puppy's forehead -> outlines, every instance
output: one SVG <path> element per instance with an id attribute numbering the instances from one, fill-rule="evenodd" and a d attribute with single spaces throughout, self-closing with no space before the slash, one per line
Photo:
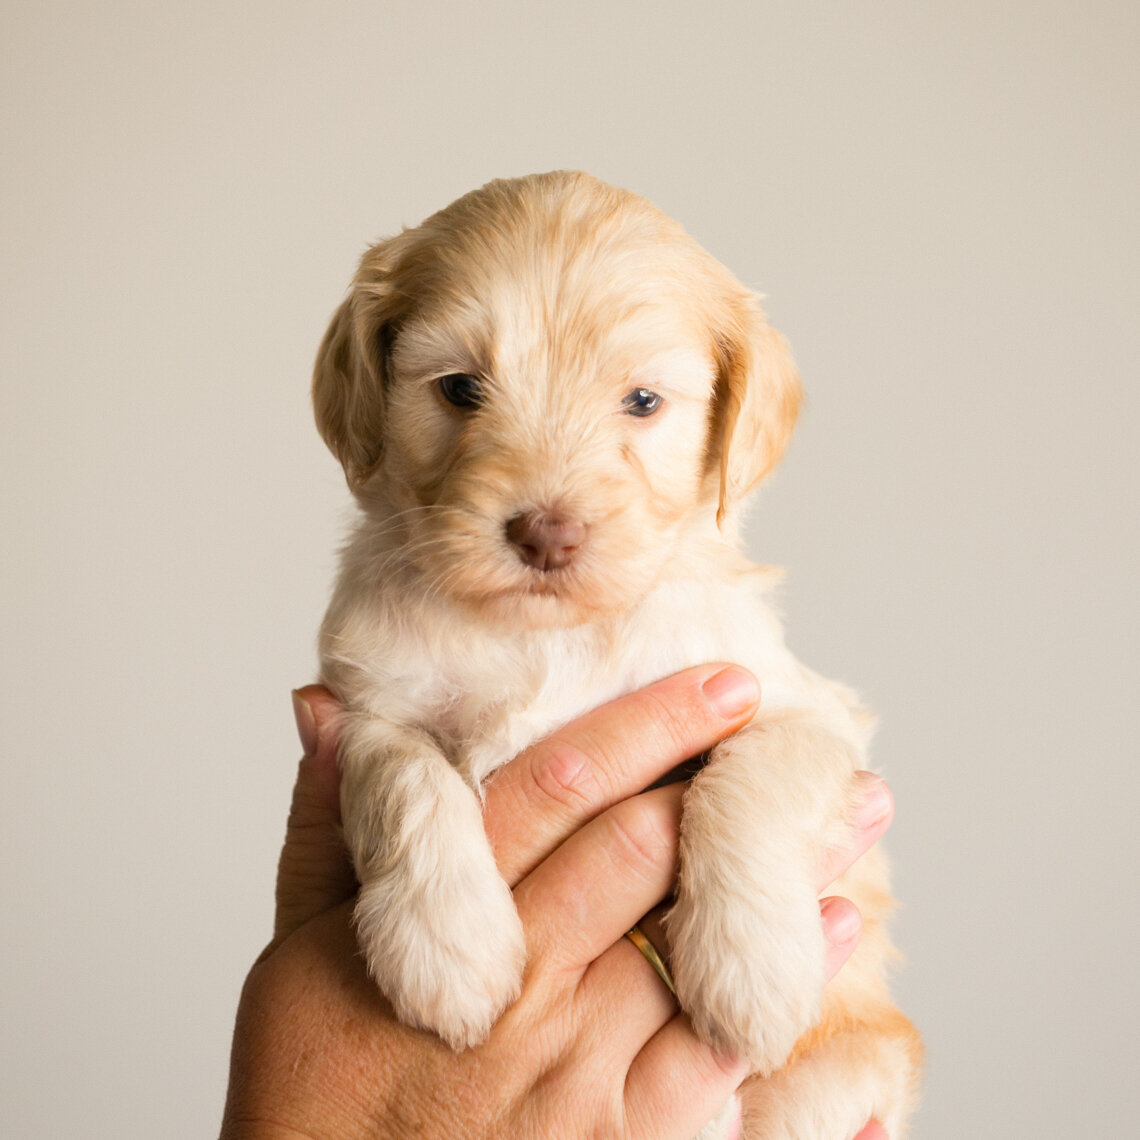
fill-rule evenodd
<path id="1" fill-rule="evenodd" d="M 628 368 L 660 352 L 708 354 L 712 350 L 710 308 L 716 284 L 708 258 L 677 223 L 638 197 L 597 184 L 571 184 L 540 194 L 505 196 L 477 192 L 428 220 L 417 232 L 414 246 L 397 271 L 403 295 L 411 307 L 403 324 L 421 352 L 434 348 L 460 368 L 460 356 L 485 367 L 507 366 L 542 352 L 555 365 L 570 356 L 580 364 L 593 355 L 607 358 L 613 367 Z"/>

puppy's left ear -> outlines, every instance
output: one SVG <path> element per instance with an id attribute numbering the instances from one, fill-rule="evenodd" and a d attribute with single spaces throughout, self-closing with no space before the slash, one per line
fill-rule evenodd
<path id="1" fill-rule="evenodd" d="M 721 365 L 716 402 L 715 451 L 719 456 L 720 482 L 717 520 L 720 525 L 729 509 L 742 500 L 778 463 L 790 440 L 802 398 L 802 387 L 789 346 L 783 336 L 771 327 L 756 295 L 742 290 L 731 304 L 731 317 L 719 335 Z"/>

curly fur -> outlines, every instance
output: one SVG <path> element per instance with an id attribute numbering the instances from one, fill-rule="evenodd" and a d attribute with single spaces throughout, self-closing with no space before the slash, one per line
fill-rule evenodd
<path id="1" fill-rule="evenodd" d="M 861 907 L 866 933 L 849 967 L 824 991 L 824 952 L 813 873 L 824 848 L 842 838 L 857 768 L 865 767 L 866 723 L 848 692 L 808 671 L 789 654 L 768 596 L 773 574 L 747 564 L 738 546 L 741 501 L 781 458 L 796 418 L 801 386 L 789 351 L 751 292 L 649 202 L 581 174 L 557 173 L 491 183 L 367 252 L 320 349 L 313 385 L 318 425 L 345 470 L 361 511 L 320 636 L 324 680 L 346 703 L 342 750 L 345 831 L 362 886 L 356 918 L 369 969 L 402 1018 L 435 1031 L 457 1049 L 479 1042 L 518 990 L 524 959 L 522 930 L 483 833 L 477 791 L 488 774 L 534 740 L 596 705 L 693 663 L 731 659 L 753 670 L 763 683 L 763 708 L 751 725 L 720 746 L 686 793 L 678 893 L 667 924 L 679 997 L 702 1038 L 749 1057 L 763 1081 L 746 1100 L 746 1135 L 833 1139 L 854 1134 L 873 1114 L 900 1140 L 917 1079 L 918 1036 L 891 1003 L 883 975 L 892 952 L 882 927 L 890 902 L 885 862 L 874 850 L 836 887 Z M 568 566 L 547 573 L 527 564 L 505 534 L 506 522 L 529 511 L 574 517 L 587 535 Z M 457 409 L 440 396 L 439 379 L 454 372 L 478 377 L 484 389 L 478 407 Z M 623 413 L 622 397 L 639 387 L 662 395 L 661 411 L 643 419 Z"/>

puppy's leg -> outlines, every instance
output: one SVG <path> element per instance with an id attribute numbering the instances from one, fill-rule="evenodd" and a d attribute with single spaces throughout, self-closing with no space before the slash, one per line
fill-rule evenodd
<path id="1" fill-rule="evenodd" d="M 511 893 L 498 873 L 485 833 L 478 799 L 426 733 L 361 715 L 351 715 L 342 734 L 342 798 L 345 835 L 362 886 L 355 913 L 358 935 L 370 972 L 402 1020 L 434 1031 L 455 1049 L 483 1041 L 497 1016 L 518 994 L 525 953 L 523 934 Z"/>
<path id="2" fill-rule="evenodd" d="M 826 1012 L 820 1025 L 799 1043 L 787 1065 L 769 1078 L 751 1078 L 740 1090 L 743 1106 L 743 1140 L 840 1140 L 854 1136 L 873 1118 L 883 1125 L 892 1140 L 903 1140 L 916 1100 L 922 1047 L 914 1027 L 890 1003 L 860 1009 L 857 1014 L 841 1005 Z"/>
<path id="3" fill-rule="evenodd" d="M 797 1039 L 819 1020 L 824 979 L 825 951 L 815 878 L 826 846 L 835 844 L 842 834 L 858 758 L 856 747 L 835 733 L 822 717 L 789 711 L 762 717 L 716 748 L 707 767 L 694 778 L 686 797 L 682 819 L 680 871 L 676 904 L 666 920 L 678 997 L 700 1036 L 720 1048 L 748 1057 L 757 1071 L 769 1074 L 785 1062 Z"/>

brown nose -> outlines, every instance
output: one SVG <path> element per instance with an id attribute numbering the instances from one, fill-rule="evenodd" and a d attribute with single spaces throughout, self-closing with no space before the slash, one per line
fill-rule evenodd
<path id="1" fill-rule="evenodd" d="M 554 515 L 547 515 L 536 511 L 514 516 L 506 525 L 507 538 L 517 549 L 523 561 L 542 572 L 563 568 L 570 564 L 585 537 L 586 527 L 579 522 Z"/>

